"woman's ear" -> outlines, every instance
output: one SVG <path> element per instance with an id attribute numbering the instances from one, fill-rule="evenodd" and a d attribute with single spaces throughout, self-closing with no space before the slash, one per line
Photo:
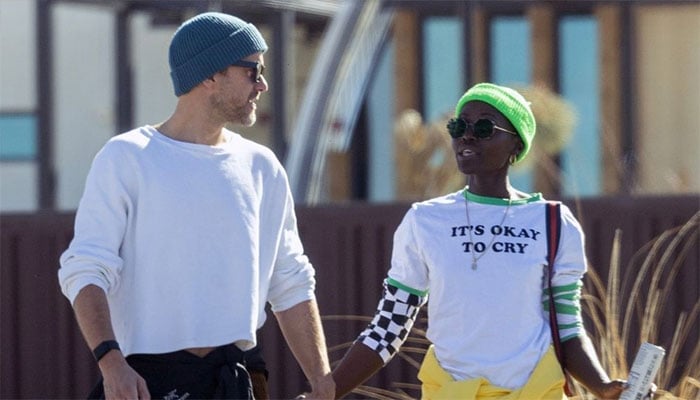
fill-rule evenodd
<path id="1" fill-rule="evenodd" d="M 520 154 L 523 150 L 524 149 L 524 145 L 522 141 L 522 139 L 518 138 L 518 139 L 515 146 L 515 154 L 516 156 Z"/>

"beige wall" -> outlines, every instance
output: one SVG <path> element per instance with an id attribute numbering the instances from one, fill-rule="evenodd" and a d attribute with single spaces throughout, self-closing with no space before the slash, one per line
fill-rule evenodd
<path id="1" fill-rule="evenodd" d="M 633 68 L 637 74 L 635 91 L 639 95 L 636 100 L 637 130 L 637 143 L 639 170 L 639 191 L 645 193 L 663 193 L 700 192 L 700 5 L 676 6 L 671 7 L 649 6 L 636 7 L 633 15 L 636 32 L 636 46 L 637 60 Z"/>

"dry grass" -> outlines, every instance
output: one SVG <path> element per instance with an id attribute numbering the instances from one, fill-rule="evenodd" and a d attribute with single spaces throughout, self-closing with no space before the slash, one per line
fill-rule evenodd
<path id="1" fill-rule="evenodd" d="M 627 361 L 635 354 L 628 354 L 628 349 L 637 349 L 643 341 L 659 345 L 666 349 L 666 355 L 655 380 L 658 387 L 657 395 L 661 398 L 672 399 L 700 399 L 700 343 L 697 336 L 700 314 L 700 298 L 688 312 L 669 309 L 668 302 L 673 296 L 674 282 L 690 251 L 697 251 L 700 216 L 700 211 L 682 226 L 668 230 L 639 249 L 625 269 L 627 277 L 620 277 L 622 270 L 619 257 L 622 232 L 616 231 L 606 287 L 594 269 L 590 269 L 582 300 L 584 313 L 593 323 L 588 328 L 598 351 L 602 363 L 610 375 L 625 377 L 630 367 Z M 676 316 L 672 342 L 659 344 L 659 332 L 662 327 L 662 318 L 668 314 Z M 592 398 L 582 387 L 578 386 L 580 398 L 587 399 Z"/>
<path id="2" fill-rule="evenodd" d="M 624 269 L 626 276 L 621 276 L 623 270 L 620 260 L 620 248 L 622 240 L 622 232 L 618 230 L 615 235 L 607 282 L 607 286 L 593 268 L 589 268 L 582 298 L 583 312 L 590 322 L 588 329 L 604 367 L 612 377 L 626 377 L 630 366 L 627 360 L 632 360 L 640 343 L 648 342 L 665 347 L 666 354 L 655 380 L 658 389 L 656 398 L 669 399 L 700 399 L 700 343 L 697 334 L 700 329 L 700 298 L 688 312 L 668 308 L 668 300 L 673 297 L 674 282 L 690 251 L 698 251 L 700 224 L 700 211 L 682 226 L 667 230 L 638 250 Z M 392 363 L 405 363 L 417 372 L 428 344 L 425 334 L 426 319 L 422 315 L 417 321 L 407 341 Z M 420 386 L 416 378 L 413 382 L 392 382 L 391 388 L 360 386 L 353 393 L 364 398 L 386 400 L 398 399 L 407 400 L 419 397 Z M 667 320 L 670 315 L 675 324 L 672 342 L 668 343 L 658 343 L 662 322 Z M 352 321 L 369 323 L 371 316 L 323 316 L 324 321 Z M 329 348 L 331 354 L 339 354 L 336 364 L 352 343 L 348 342 Z M 595 399 L 580 384 L 574 383 L 577 394 L 574 399 Z"/>

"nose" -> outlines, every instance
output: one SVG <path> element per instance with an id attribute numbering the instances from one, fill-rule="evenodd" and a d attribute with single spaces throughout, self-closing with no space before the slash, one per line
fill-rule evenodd
<path id="1" fill-rule="evenodd" d="M 269 90 L 269 86 L 266 79 L 264 75 L 260 75 L 260 81 L 255 83 L 256 89 L 260 92 L 265 92 Z"/>
<path id="2" fill-rule="evenodd" d="M 476 135 L 475 137 L 474 130 L 468 125 L 467 125 L 461 137 L 460 136 L 460 140 L 469 141 L 473 141 L 477 140 Z"/>

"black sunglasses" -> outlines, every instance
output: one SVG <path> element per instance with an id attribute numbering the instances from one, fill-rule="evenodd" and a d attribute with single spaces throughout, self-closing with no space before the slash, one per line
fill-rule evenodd
<path id="1" fill-rule="evenodd" d="M 448 121 L 447 129 L 451 137 L 457 139 L 463 137 L 469 127 L 471 125 L 473 134 L 476 138 L 488 140 L 492 137 L 496 130 L 502 131 L 514 135 L 518 136 L 517 132 L 510 131 L 497 125 L 494 121 L 486 118 L 482 118 L 477 120 L 472 124 L 461 118 L 453 118 Z"/>
<path id="2" fill-rule="evenodd" d="M 254 83 L 259 83 L 263 74 L 264 74 L 265 67 L 262 63 L 242 60 L 238 60 L 230 65 L 248 68 L 252 69 L 252 74 L 251 78 Z"/>

